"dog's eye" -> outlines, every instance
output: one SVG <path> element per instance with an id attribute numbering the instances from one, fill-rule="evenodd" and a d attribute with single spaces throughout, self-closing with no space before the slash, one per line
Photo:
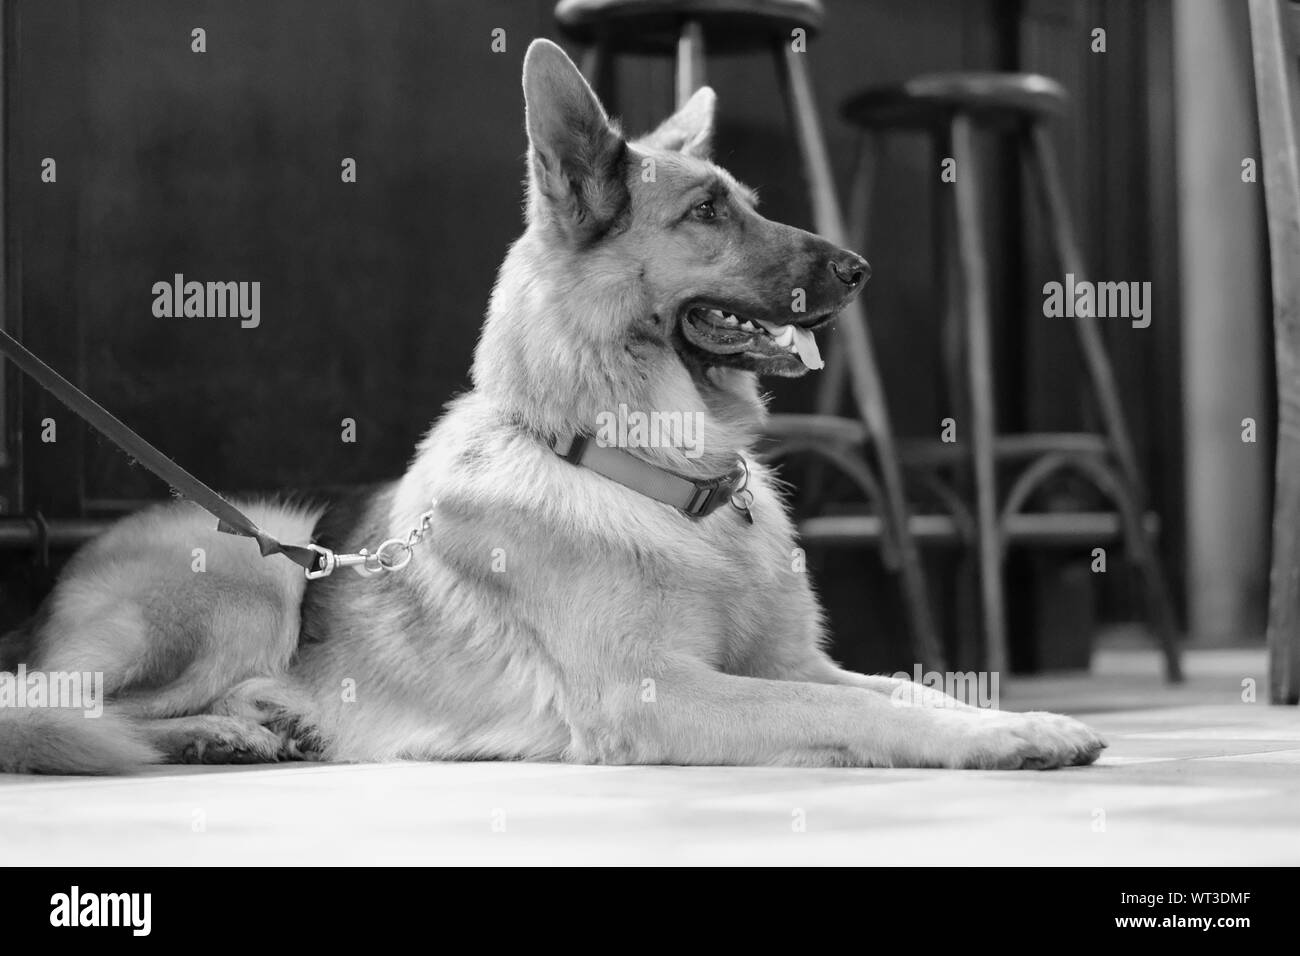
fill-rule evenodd
<path id="1" fill-rule="evenodd" d="M 706 200 L 693 207 L 692 214 L 695 219 L 702 221 L 710 221 L 716 218 L 717 214 L 713 200 Z"/>

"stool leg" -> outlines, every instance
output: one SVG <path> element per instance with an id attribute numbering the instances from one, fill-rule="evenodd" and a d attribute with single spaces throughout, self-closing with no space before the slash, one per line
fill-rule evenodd
<path id="1" fill-rule="evenodd" d="M 959 424 L 958 445 L 970 448 L 969 424 L 973 421 L 964 366 L 966 353 L 960 264 L 956 244 L 957 223 L 955 193 L 951 184 L 940 182 L 931 188 L 933 264 L 936 290 L 942 310 L 938 333 L 939 340 L 941 393 L 940 418 L 952 417 Z M 963 662 L 981 662 L 986 658 L 981 592 L 982 577 L 974 512 L 973 469 L 967 461 L 957 459 L 952 466 L 936 469 L 936 474 L 942 474 L 952 492 L 969 505 L 968 532 L 959 533 L 960 555 L 952 570 L 951 585 L 945 592 L 953 606 L 949 617 L 956 641 L 953 652 L 956 669 L 967 665 Z M 938 125 L 932 131 L 932 170 L 939 170 L 941 161 L 953 155 L 948 125 Z"/>
<path id="2" fill-rule="evenodd" d="M 878 158 L 879 144 L 875 134 L 865 133 L 858 137 L 856 161 L 850 191 L 847 235 L 851 244 L 865 251 L 868 245 L 871 198 Z M 818 383 L 815 411 L 823 415 L 839 414 L 845 386 L 846 366 L 844 349 L 832 348 L 829 352 L 826 366 Z"/>
<path id="3" fill-rule="evenodd" d="M 1003 673 L 1007 666 L 1006 626 L 1002 566 L 1003 547 L 997 505 L 997 489 L 994 451 L 995 427 L 990 308 L 987 284 L 988 269 L 982 241 L 977 195 L 979 166 L 974 152 L 971 119 L 965 115 L 953 116 L 950 128 L 952 157 L 956 166 L 956 180 L 953 184 L 960 302 L 965 318 L 966 383 L 969 390 L 971 443 L 975 489 L 978 564 L 985 648 L 985 667 L 992 673 Z"/>
<path id="4" fill-rule="evenodd" d="M 972 418 L 966 384 L 968 378 L 963 369 L 966 351 L 965 314 L 961 289 L 961 274 L 955 239 L 958 223 L 956 211 L 955 193 L 950 184 L 940 182 L 932 192 L 934 199 L 932 226 L 934 265 L 939 295 L 944 311 L 939 331 L 945 411 L 962 425 L 958 437 Z M 950 129 L 940 126 L 933 133 L 933 169 L 938 169 L 941 161 L 952 156 L 953 150 Z M 970 475 L 953 476 L 955 483 L 965 491 Z"/>
<path id="5" fill-rule="evenodd" d="M 875 185 L 876 171 L 880 161 L 881 145 L 879 137 L 875 132 L 868 131 L 859 136 L 853 179 L 850 187 L 847 230 L 850 240 L 865 250 L 870 242 L 870 222 L 872 210 L 872 196 Z"/>
<path id="6" fill-rule="evenodd" d="M 851 388 L 859 411 L 872 436 L 882 480 L 887 513 L 882 516 L 896 543 L 904 596 L 912 627 L 913 648 L 920 662 L 932 669 L 945 670 L 944 656 L 936 633 L 919 550 L 912 534 L 902 477 L 886 404 L 863 311 L 857 299 L 846 308 L 838 324 L 839 346 L 845 352 Z M 775 55 L 808 182 L 816 228 L 827 240 L 843 247 L 848 243 L 836 197 L 833 173 L 822 131 L 805 55 L 793 51 L 784 40 L 775 43 Z"/>
<path id="7" fill-rule="evenodd" d="M 1122 485 L 1129 500 L 1127 510 L 1139 516 L 1139 527 L 1127 529 L 1130 551 L 1143 577 L 1154 622 L 1165 658 L 1167 680 L 1180 681 L 1182 676 L 1176 616 L 1153 540 L 1141 523 L 1141 517 L 1145 512 L 1145 494 L 1137 459 L 1127 427 L 1117 386 L 1095 317 L 1079 317 L 1074 320 L 1076 333 L 1114 455 L 1119 466 Z M 1047 131 L 1041 124 L 1035 124 L 1029 132 L 1030 167 L 1036 172 L 1040 198 L 1051 229 L 1059 265 L 1062 271 L 1082 280 L 1086 272 L 1075 234 L 1056 155 Z"/>
<path id="8" fill-rule="evenodd" d="M 697 21 L 687 21 L 683 25 L 678 41 L 676 64 L 676 100 L 677 108 L 681 108 L 695 91 L 705 84 L 705 45 L 702 25 Z"/>
<path id="9" fill-rule="evenodd" d="M 864 250 L 867 246 L 872 190 L 879 146 L 877 137 L 869 132 L 858 136 L 854 176 L 850 190 L 848 236 Z M 833 347 L 827 350 L 826 366 L 817 382 L 817 394 L 814 407 L 817 414 L 831 416 L 840 414 L 845 388 L 847 372 L 844 349 Z M 820 496 L 825 473 L 824 465 L 819 458 L 809 463 L 800 497 L 805 508 L 810 509 Z M 887 567 L 896 568 L 896 560 L 887 554 Z"/>

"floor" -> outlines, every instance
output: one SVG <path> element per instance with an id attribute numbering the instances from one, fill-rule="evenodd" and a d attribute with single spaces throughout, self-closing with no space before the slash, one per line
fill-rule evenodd
<path id="1" fill-rule="evenodd" d="M 759 864 L 1300 864 L 1300 710 L 1244 701 L 1248 680 L 1265 696 L 1267 683 L 1262 651 L 1201 651 L 1188 654 L 1189 682 L 1173 690 L 1159 682 L 1157 658 L 1149 652 L 1113 651 L 1098 654 L 1091 676 L 1020 678 L 1000 690 L 1006 709 L 1050 708 L 1086 716 L 1112 743 L 1098 766 L 1051 772 L 992 772 L 639 767 L 597 768 L 517 764 L 284 765 L 262 768 L 161 768 L 130 779 L 0 778 L 0 857 L 8 864 Z"/>

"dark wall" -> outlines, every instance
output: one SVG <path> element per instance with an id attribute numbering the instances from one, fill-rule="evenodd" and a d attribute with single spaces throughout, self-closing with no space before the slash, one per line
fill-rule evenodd
<path id="1" fill-rule="evenodd" d="M 477 331 L 498 263 L 521 226 L 523 131 L 519 76 L 522 54 L 532 36 L 555 36 L 548 0 L 264 0 L 216 2 L 25 0 L 9 6 L 8 164 L 9 326 L 151 440 L 217 488 L 245 491 L 340 485 L 389 478 L 402 470 L 415 440 L 449 397 L 465 386 Z M 846 184 L 855 138 L 837 117 L 836 103 L 862 85 L 931 70 L 1031 66 L 1060 74 L 1076 93 L 1076 117 L 1061 128 L 1088 252 L 1113 278 L 1144 279 L 1160 270 L 1145 208 L 1154 120 L 1130 86 L 1151 79 L 1148 22 L 1162 4 L 830 0 L 829 30 L 810 53 L 836 169 Z M 935 354 L 937 309 L 928 201 L 933 161 L 923 140 L 904 138 L 888 143 L 866 252 L 876 273 L 866 293 L 893 411 L 904 433 L 933 435 L 942 416 Z M 109 513 L 167 490 L 38 392 L 10 381 L 6 393 L 9 466 L 0 471 L 8 508 L 57 516 Z M 809 226 L 798 167 L 770 61 L 760 57 L 713 60 L 709 78 L 721 97 L 718 159 L 760 192 L 768 215 Z M 1002 411 L 1008 425 L 1078 424 L 1078 365 L 1068 357 L 1066 332 L 1034 321 L 1020 254 L 1010 247 L 993 262 L 1004 363 Z M 1171 384 L 1151 375 L 1177 339 L 1158 331 L 1116 346 L 1145 460 L 1163 476 L 1176 473 L 1176 431 L 1156 413 Z M 261 327 L 243 330 L 236 319 L 155 318 L 151 286 L 178 273 L 197 280 L 259 280 L 262 298 Z M 669 108 L 673 76 L 667 63 L 631 58 L 619 68 L 620 112 L 633 131 L 650 125 Z M 1000 249 L 1020 224 L 1019 181 L 991 145 L 986 199 L 990 242 Z M 853 599 L 875 563 L 843 558 L 822 579 Z M 813 381 L 774 385 L 777 408 L 807 408 Z M 1103 58 L 1087 52 L 1087 31 L 1096 22 L 1110 27 L 1112 52 Z M 60 422 L 56 445 L 38 444 L 39 423 L 49 415 Z M 863 666 L 886 666 L 857 644 L 845 654 Z M 45 156 L 58 161 L 57 184 L 38 181 Z M 880 612 L 890 630 L 892 591 L 880 584 Z M 357 160 L 357 183 L 339 180 L 343 157 Z M 1161 479 L 1159 504 L 1174 504 L 1178 484 Z M 207 53 L 190 52 L 194 27 L 207 30 Z M 357 420 L 357 442 L 339 440 L 343 418 Z M 506 30 L 506 53 L 490 49 L 495 28 Z"/>
<path id="2" fill-rule="evenodd" d="M 521 52 L 541 21 L 535 5 L 512 3 L 284 3 L 20 3 L 20 95 L 13 170 L 23 256 L 25 332 L 65 367 L 80 368 L 84 387 L 217 488 L 256 489 L 374 480 L 400 471 L 417 435 L 452 392 L 465 386 L 470 355 L 496 266 L 519 225 L 522 134 L 518 85 Z M 255 330 L 228 319 L 154 318 L 151 286 L 177 273 L 199 280 L 261 280 L 262 321 Z M 80 469 L 87 499 L 157 495 L 157 483 L 110 448 L 92 439 Z M 59 161 L 57 185 L 23 189 L 46 155 Z M 489 52 L 492 27 L 505 26 L 513 42 L 502 56 Z M 199 25 L 207 30 L 207 53 L 191 53 L 190 30 Z M 340 420 L 357 420 L 357 443 L 340 442 Z M 343 157 L 357 161 L 357 183 L 341 182 Z"/>

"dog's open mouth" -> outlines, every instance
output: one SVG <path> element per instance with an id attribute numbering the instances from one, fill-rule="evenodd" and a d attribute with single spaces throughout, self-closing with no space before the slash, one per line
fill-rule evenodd
<path id="1" fill-rule="evenodd" d="M 779 324 L 760 319 L 751 320 L 717 308 L 694 306 L 685 310 L 681 322 L 683 336 L 695 347 L 720 355 L 738 356 L 742 354 L 754 359 L 802 364 L 805 368 L 816 370 L 824 366 L 813 332 L 802 326 L 791 324 Z M 829 319 L 829 314 L 812 324 L 820 325 Z"/>

